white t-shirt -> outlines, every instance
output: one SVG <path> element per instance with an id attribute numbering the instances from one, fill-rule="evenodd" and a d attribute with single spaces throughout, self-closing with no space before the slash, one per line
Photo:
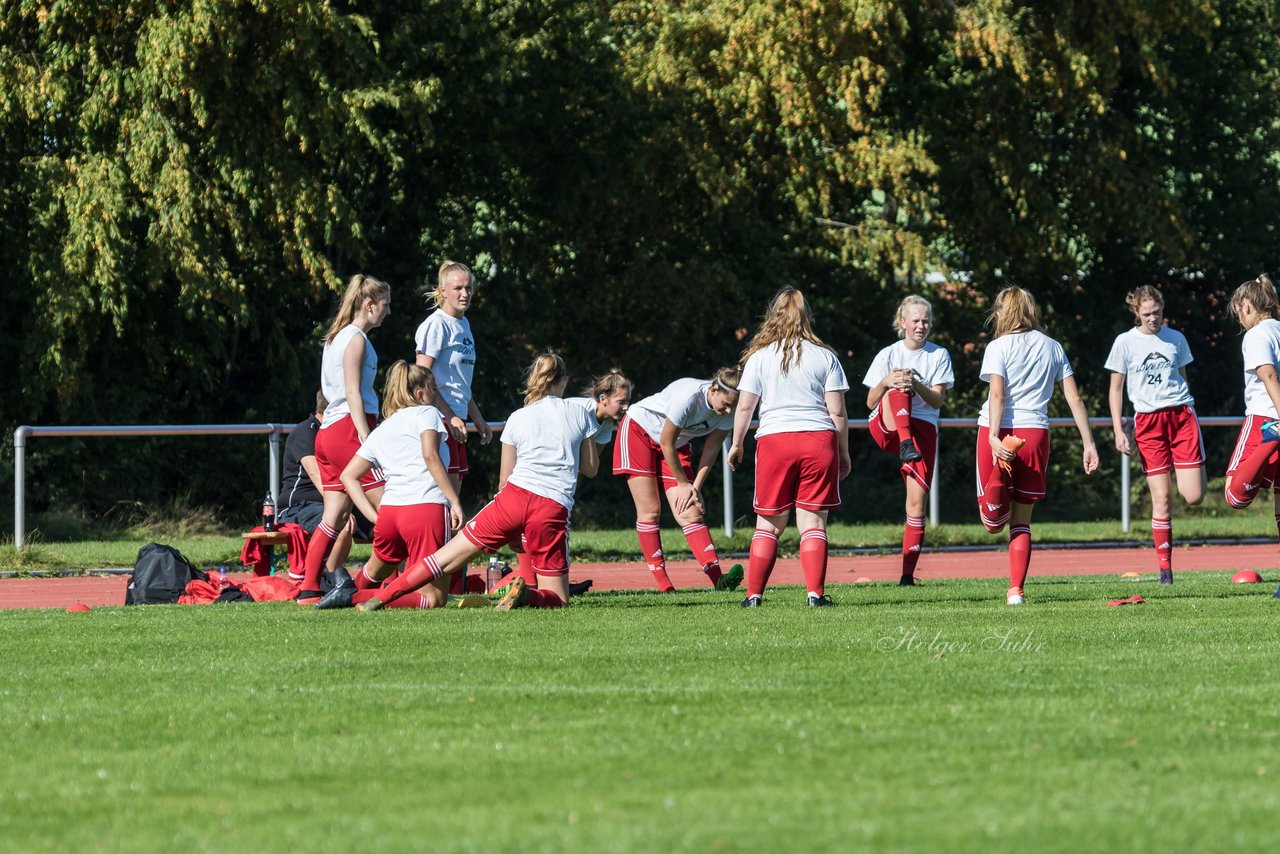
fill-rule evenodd
<path id="1" fill-rule="evenodd" d="M 1195 404 L 1181 369 L 1193 360 L 1185 335 L 1177 331 L 1163 326 L 1154 334 L 1148 334 L 1135 327 L 1117 336 L 1105 363 L 1106 370 L 1126 375 L 1126 390 L 1136 413 L 1148 413 L 1172 407 Z"/>
<path id="2" fill-rule="evenodd" d="M 423 405 L 400 409 L 374 429 L 356 454 L 380 467 L 386 479 L 386 485 L 381 504 L 385 506 L 403 506 L 428 503 L 447 504 L 448 500 L 433 478 L 425 462 L 422 451 L 422 434 L 428 432 L 439 433 L 438 452 L 446 471 L 449 463 L 449 453 L 445 439 L 447 431 L 440 413 L 435 407 Z"/>
<path id="3" fill-rule="evenodd" d="M 1006 386 L 1002 427 L 1048 428 L 1048 404 L 1053 394 L 1055 384 L 1072 375 L 1073 371 L 1060 344 L 1040 331 L 1033 330 L 1004 335 L 990 342 L 984 354 L 980 374 L 981 381 L 989 382 L 992 375 L 1004 376 Z M 989 426 L 988 402 L 984 402 L 978 420 L 979 426 Z"/>
<path id="4" fill-rule="evenodd" d="M 1273 420 L 1279 417 L 1262 381 L 1257 374 L 1257 368 L 1264 365 L 1280 366 L 1280 322 L 1272 318 L 1265 318 L 1245 333 L 1242 342 L 1242 351 L 1244 366 L 1246 415 L 1261 415 Z"/>
<path id="5" fill-rule="evenodd" d="M 893 369 L 911 369 L 917 381 L 928 387 L 941 386 L 948 389 L 954 385 L 954 375 L 949 354 L 946 349 L 928 340 L 922 348 L 910 350 L 902 340 L 884 348 L 877 354 L 863 379 L 863 384 L 869 388 L 876 387 Z M 940 409 L 931 406 L 919 395 L 912 395 L 911 417 L 937 426 Z"/>
<path id="6" fill-rule="evenodd" d="M 825 393 L 829 391 L 847 391 L 848 383 L 843 369 L 834 353 L 827 348 L 802 340 L 798 358 L 794 360 L 785 374 L 781 371 L 783 353 L 777 342 L 752 354 L 747 360 L 739 386 L 740 392 L 754 393 L 759 396 L 757 437 L 778 433 L 836 430 L 825 404 Z"/>
<path id="7" fill-rule="evenodd" d="M 349 414 L 343 367 L 343 356 L 352 337 L 359 336 L 363 339 L 365 348 L 360 387 L 365 412 L 375 414 L 379 411 L 378 398 L 374 388 L 374 382 L 377 370 L 377 356 L 365 333 L 353 323 L 340 330 L 333 340 L 325 345 L 322 356 L 321 381 L 321 390 L 328 402 L 320 429 L 330 426 Z"/>
<path id="8" fill-rule="evenodd" d="M 656 444 L 660 444 L 661 434 L 667 419 L 680 429 L 675 444 L 676 449 L 688 444 L 692 439 L 705 436 L 716 430 L 732 432 L 733 412 L 723 415 L 715 413 L 707 402 L 707 393 L 713 383 L 709 380 L 687 378 L 674 381 L 657 394 L 651 395 L 632 405 L 628 410 L 631 420 L 639 425 Z"/>
<path id="9" fill-rule="evenodd" d="M 579 471 L 581 442 L 595 435 L 599 427 L 594 415 L 578 405 L 558 397 L 549 396 L 510 414 L 501 436 L 501 442 L 516 447 L 516 464 L 507 481 L 537 495 L 554 500 L 571 510 Z"/>
<path id="10" fill-rule="evenodd" d="M 472 383 L 475 365 L 475 346 L 467 317 L 454 318 L 439 308 L 424 320 L 415 333 L 416 351 L 434 359 L 432 370 L 439 391 L 458 417 L 468 421 L 468 409 L 472 396 Z"/>
<path id="11" fill-rule="evenodd" d="M 596 422 L 598 428 L 594 438 L 595 442 L 600 445 L 608 444 L 613 438 L 617 425 L 612 419 L 606 419 L 602 422 L 596 419 L 596 400 L 586 397 L 575 397 L 566 399 L 567 402 L 581 406 Z"/>

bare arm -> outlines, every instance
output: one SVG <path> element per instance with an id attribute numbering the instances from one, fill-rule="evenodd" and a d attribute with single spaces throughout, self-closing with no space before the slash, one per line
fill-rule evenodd
<path id="1" fill-rule="evenodd" d="M 323 485 L 318 464 L 314 455 L 309 455 L 301 458 L 299 462 L 317 491 L 323 493 Z"/>
<path id="2" fill-rule="evenodd" d="M 824 402 L 826 409 L 836 428 L 838 443 L 840 466 L 840 478 L 843 479 L 851 473 L 851 461 L 848 445 L 848 421 L 845 406 L 845 397 L 843 391 L 827 391 L 824 395 Z"/>
<path id="3" fill-rule="evenodd" d="M 929 406 L 936 409 L 941 409 L 945 395 L 946 387 L 942 385 L 938 385 L 928 386 L 913 378 L 912 381 L 912 390 L 918 396 Z"/>
<path id="4" fill-rule="evenodd" d="M 344 391 L 350 414 L 361 443 L 367 439 L 369 432 L 361 390 L 361 383 L 364 361 L 366 340 L 360 335 L 354 335 L 346 346 L 343 356 Z"/>
<path id="5" fill-rule="evenodd" d="M 366 495 L 359 479 L 373 468 L 373 463 L 356 453 L 340 475 L 340 480 L 357 510 L 371 522 L 376 524 L 378 516 L 377 509 Z"/>
<path id="6" fill-rule="evenodd" d="M 711 469 L 719 455 L 725 438 L 729 433 L 725 430 L 714 430 L 704 438 L 704 444 L 697 468 L 695 472 L 694 486 L 700 493 L 702 486 L 709 475 Z"/>
<path id="7" fill-rule="evenodd" d="M 750 392 L 742 391 L 739 397 L 737 408 L 735 412 L 733 438 L 728 456 L 729 465 L 732 470 L 736 470 L 737 465 L 742 461 L 743 453 L 743 443 L 759 401 L 759 395 Z"/>
<path id="8" fill-rule="evenodd" d="M 580 456 L 579 474 L 584 477 L 594 478 L 598 472 L 599 464 L 599 447 L 592 436 L 582 441 Z"/>
<path id="9" fill-rule="evenodd" d="M 1083 469 L 1086 474 L 1090 474 L 1097 470 L 1099 463 L 1099 458 L 1090 426 L 1088 422 L 1088 414 L 1078 391 L 1074 376 L 1068 376 L 1063 379 L 1062 384 L 1063 391 L 1084 445 L 1082 459 Z M 1280 393 L 1280 383 L 1276 389 Z"/>
<path id="10" fill-rule="evenodd" d="M 440 434 L 433 430 L 426 430 L 421 435 L 421 448 L 424 461 L 435 483 L 448 499 L 451 529 L 456 531 L 464 524 L 465 518 L 462 512 L 460 498 L 450 479 L 446 468 L 439 454 Z"/>
<path id="11" fill-rule="evenodd" d="M 468 414 L 479 436 L 481 445 L 486 445 L 491 441 L 493 434 L 492 430 L 487 422 L 482 416 L 473 398 L 468 405 Z"/>
<path id="12" fill-rule="evenodd" d="M 498 492 L 505 486 L 507 481 L 515 466 L 517 458 L 516 448 L 512 445 L 503 443 L 502 449 L 498 487 Z"/>
<path id="13" fill-rule="evenodd" d="M 1003 446 L 999 437 L 1005 404 L 1005 378 L 997 374 L 991 374 L 989 378 L 988 410 L 989 442 L 994 459 L 1012 460 L 1016 454 Z"/>
<path id="14" fill-rule="evenodd" d="M 1280 412 L 1280 380 L 1277 376 L 1276 365 L 1266 364 L 1256 367 L 1256 373 L 1266 389 L 1273 406 Z"/>
<path id="15" fill-rule="evenodd" d="M 1131 453 L 1131 446 L 1123 425 L 1123 398 L 1126 375 L 1118 372 L 1112 372 L 1110 382 L 1108 399 L 1113 428 L 1116 449 L 1122 454 L 1127 455 Z"/>

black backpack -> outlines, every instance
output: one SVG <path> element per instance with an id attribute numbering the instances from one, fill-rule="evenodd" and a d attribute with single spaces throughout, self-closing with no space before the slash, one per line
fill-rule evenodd
<path id="1" fill-rule="evenodd" d="M 176 603 L 190 581 L 196 579 L 207 581 L 209 577 L 197 568 L 176 549 L 164 544 L 150 543 L 140 549 L 134 571 L 129 580 L 126 591 L 126 605 L 154 604 L 167 604 Z"/>

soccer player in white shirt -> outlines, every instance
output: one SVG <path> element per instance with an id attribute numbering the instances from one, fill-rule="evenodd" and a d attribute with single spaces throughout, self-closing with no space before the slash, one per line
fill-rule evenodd
<path id="1" fill-rule="evenodd" d="M 939 411 L 946 391 L 955 383 L 950 357 L 945 349 L 927 340 L 933 321 L 931 303 L 917 295 L 909 295 L 899 304 L 893 326 L 902 340 L 881 350 L 874 359 L 863 380 L 868 389 L 869 433 L 880 449 L 899 458 L 906 495 L 900 586 L 912 586 L 924 536 L 926 498 L 931 485 L 936 459 Z"/>
<path id="2" fill-rule="evenodd" d="M 1225 489 L 1226 499 L 1231 506 L 1239 509 L 1249 506 L 1260 488 L 1275 488 L 1280 469 L 1280 423 L 1277 419 L 1280 407 L 1280 325 L 1280 299 L 1269 277 L 1262 275 L 1239 286 L 1233 294 L 1230 305 L 1245 333 L 1242 342 L 1246 414 L 1227 472 Z M 1280 530 L 1280 488 L 1275 493 L 1277 526 Z"/>
<path id="3" fill-rule="evenodd" d="M 358 273 L 351 278 L 326 336 L 321 369 L 321 390 L 328 402 L 315 444 L 316 462 L 320 469 L 324 494 L 323 518 L 308 542 L 302 588 L 297 600 L 300 605 L 314 605 L 321 600 L 320 577 L 340 530 L 348 521 L 352 503 L 339 478 L 342 471 L 376 424 L 378 401 L 373 385 L 377 366 L 377 357 L 366 335 L 390 316 L 390 289 L 386 282 Z M 380 498 L 383 482 L 380 470 L 373 468 L 362 478 L 361 485 L 376 504 Z M 345 580 L 345 569 L 335 573 L 338 584 Z"/>
<path id="4" fill-rule="evenodd" d="M 526 374 L 525 406 L 510 415 L 502 435 L 502 456 L 497 496 L 463 527 L 462 533 L 430 557 L 407 568 L 399 578 L 356 607 L 363 611 L 376 611 L 428 583 L 463 569 L 472 558 L 523 538 L 538 580 L 538 590 L 531 589 L 520 576 L 512 579 L 507 592 L 497 606 L 500 611 L 521 606 L 553 608 L 568 604 L 568 523 L 578 476 L 594 477 L 598 469 L 599 456 L 594 437 L 599 428 L 598 420 L 583 408 L 562 398 L 569 377 L 562 358 L 549 352 L 537 358 Z"/>
<path id="5" fill-rule="evenodd" d="M 776 294 L 761 325 L 744 351 L 744 365 L 728 463 L 734 468 L 742 462 L 745 436 L 758 405 L 761 413 L 757 433 L 754 505 L 758 520 L 750 548 L 745 607 L 760 607 L 766 583 L 776 561 L 778 541 L 793 506 L 800 535 L 800 558 L 810 607 L 835 605 L 824 592 L 828 547 L 826 531 L 828 513 L 840 504 L 839 482 L 851 472 L 844 394 L 849 387 L 838 358 L 813 332 L 811 311 L 800 290 L 788 287 Z"/>
<path id="6" fill-rule="evenodd" d="M 979 513 L 985 526 L 994 534 L 1009 524 L 1009 561 L 1010 585 L 1006 603 L 1020 606 L 1024 601 L 1024 584 L 1030 561 L 1032 543 L 1030 522 L 1034 503 L 1044 497 L 1049 446 L 1048 404 L 1059 382 L 1084 445 L 1082 463 L 1086 476 L 1098 468 L 1098 453 L 1070 365 L 1060 344 L 1042 332 L 1038 308 L 1032 295 L 1020 287 L 1007 287 L 998 293 L 988 323 L 993 326 L 993 337 L 984 354 L 980 377 L 989 384 L 989 395 L 980 412 L 976 456 Z"/>
<path id="7" fill-rule="evenodd" d="M 733 410 L 738 402 L 739 367 L 721 367 L 710 380 L 682 378 L 633 405 L 620 425 L 613 460 L 614 474 L 625 477 L 636 508 L 636 532 L 648 568 L 661 593 L 676 591 L 668 576 L 660 533 L 661 487 L 689 545 L 691 553 L 712 585 L 719 590 L 734 590 L 741 581 L 740 575 L 723 575 L 705 518 L 705 507 L 700 490 L 733 426 Z M 705 437 L 696 472 L 692 462 L 692 439 Z"/>
<path id="8" fill-rule="evenodd" d="M 1161 584 L 1172 584 L 1171 468 L 1176 474 L 1177 488 L 1188 505 L 1200 504 L 1206 490 L 1206 474 L 1203 442 L 1193 399 L 1186 382 L 1186 366 L 1193 358 L 1184 335 L 1163 325 L 1164 299 L 1158 288 L 1143 285 L 1127 294 L 1126 302 L 1134 316 L 1134 327 L 1116 337 L 1105 366 L 1111 373 L 1109 402 L 1117 451 L 1128 456 L 1136 447 L 1152 498 L 1152 530 Z M 1135 411 L 1133 444 L 1123 428 L 1123 400 L 1126 389 Z"/>
<path id="9" fill-rule="evenodd" d="M 373 522 L 373 557 L 350 582 L 338 585 L 317 604 L 318 609 L 342 608 L 368 600 L 402 560 L 411 566 L 437 551 L 465 521 L 459 496 L 447 473 L 446 429 L 440 411 L 427 403 L 437 394 L 431 370 L 400 360 L 390 367 L 384 388 L 383 417 L 340 476 L 358 510 Z M 447 604 L 447 593 L 442 580 L 428 585 L 421 594 L 399 598 L 396 607 L 437 608 Z M 380 505 L 375 507 L 358 487 L 360 478 L 376 466 L 384 473 L 386 484 Z"/>

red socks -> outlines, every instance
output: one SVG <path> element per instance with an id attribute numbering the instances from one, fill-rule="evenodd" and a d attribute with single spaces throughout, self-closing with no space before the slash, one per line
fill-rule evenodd
<path id="1" fill-rule="evenodd" d="M 707 525 L 703 521 L 685 526 L 683 532 L 688 543 L 694 559 L 701 567 L 713 585 L 718 581 L 722 574 L 719 564 L 717 554 Z"/>
<path id="2" fill-rule="evenodd" d="M 564 607 L 566 604 L 554 591 L 546 590 L 530 589 L 525 607 L 550 609 Z"/>
<path id="3" fill-rule="evenodd" d="M 443 577 L 443 571 L 433 555 L 428 557 L 408 568 L 390 584 L 382 588 L 378 597 L 387 605 L 404 595 L 417 590 L 434 579 Z"/>
<path id="4" fill-rule="evenodd" d="M 1151 523 L 1153 534 L 1153 539 L 1160 570 L 1171 570 L 1171 553 L 1172 525 L 1170 519 L 1158 519 L 1153 517 Z"/>
<path id="5" fill-rule="evenodd" d="M 353 578 L 357 590 L 365 590 L 379 587 L 384 582 L 372 579 L 368 574 L 366 569 L 363 565 L 357 574 Z"/>
<path id="6" fill-rule="evenodd" d="M 912 402 L 910 393 L 895 389 L 890 389 L 885 395 L 895 425 L 896 433 L 901 443 L 912 439 L 910 424 Z"/>
<path id="7" fill-rule="evenodd" d="M 429 601 L 422 593 L 412 592 L 400 596 L 392 601 L 384 601 L 384 608 L 427 609 L 431 607 Z M 361 590 L 354 595 L 352 601 L 355 606 L 376 597 L 380 599 L 384 591 L 370 589 Z"/>
<path id="8" fill-rule="evenodd" d="M 977 499 L 982 522 L 990 533 L 999 533 L 1008 522 L 1011 514 L 1011 507 L 1008 494 L 1008 490 L 1001 477 L 1002 473 L 998 467 L 993 467 L 992 480 L 983 486 L 982 492 Z"/>
<path id="9" fill-rule="evenodd" d="M 665 557 L 662 546 L 659 525 L 655 524 L 637 522 L 636 527 L 638 540 L 646 563 L 656 584 L 661 592 L 670 592 L 675 590 L 674 586 L 667 575 L 665 567 Z"/>
<path id="10" fill-rule="evenodd" d="M 1249 506 L 1256 496 L 1260 486 L 1258 479 L 1260 472 L 1273 458 L 1277 451 L 1277 443 L 1265 442 L 1255 447 L 1249 455 L 1245 457 L 1231 475 L 1231 485 L 1225 491 L 1225 499 L 1233 508 L 1240 509 Z"/>
<path id="11" fill-rule="evenodd" d="M 1031 530 L 1029 524 L 1018 524 L 1010 527 L 1009 536 L 1009 551 L 1010 587 L 1022 590 L 1028 572 L 1032 549 Z"/>
<path id="12" fill-rule="evenodd" d="M 919 559 L 925 531 L 925 518 L 906 516 L 902 545 L 902 576 L 907 577 L 913 577 Z"/>
<path id="13" fill-rule="evenodd" d="M 778 536 L 769 530 L 756 529 L 750 545 L 747 578 L 747 596 L 762 595 L 775 564 L 778 547 Z"/>
<path id="14" fill-rule="evenodd" d="M 799 557 L 808 594 L 819 596 L 824 595 L 824 588 L 828 554 L 828 541 L 825 529 L 810 529 L 801 533 L 799 545 Z"/>
<path id="15" fill-rule="evenodd" d="M 320 578 L 339 532 L 322 522 L 317 527 L 308 543 L 304 568 L 303 591 L 318 591 L 320 587 Z"/>

